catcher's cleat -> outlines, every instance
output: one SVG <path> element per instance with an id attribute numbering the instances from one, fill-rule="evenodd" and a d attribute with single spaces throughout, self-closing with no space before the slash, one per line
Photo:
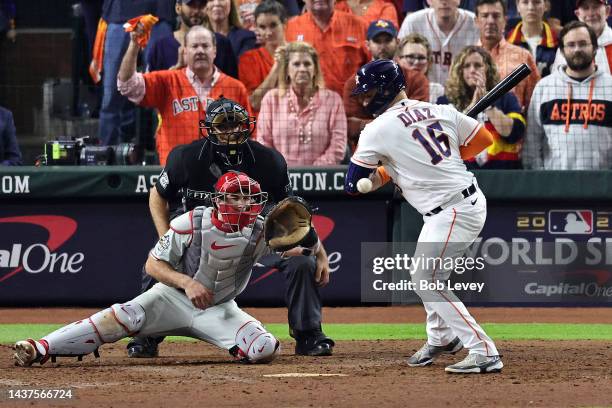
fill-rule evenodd
<path id="1" fill-rule="evenodd" d="M 28 367 L 37 362 L 42 365 L 49 359 L 49 355 L 41 353 L 36 343 L 33 339 L 29 339 L 16 342 L 13 348 L 15 352 L 13 356 L 15 361 L 15 365 L 23 367 Z M 41 348 L 46 351 L 45 345 L 41 342 Z"/>
<path id="2" fill-rule="evenodd" d="M 136 337 L 129 342 L 127 346 L 127 353 L 129 358 L 153 358 L 158 357 L 158 342 L 156 338 L 149 337 L 139 338 L 141 337 Z M 163 340 L 163 336 L 161 339 Z"/>
<path id="3" fill-rule="evenodd" d="M 321 330 L 313 330 L 315 331 L 301 332 L 296 332 L 296 340 L 295 355 L 314 356 L 331 356 L 333 353 L 333 347 L 335 346 L 335 342 L 324 334 Z"/>
<path id="4" fill-rule="evenodd" d="M 410 367 L 422 367 L 431 365 L 436 358 L 442 354 L 455 354 L 463 348 L 463 344 L 457 336 L 452 342 L 445 346 L 434 346 L 430 345 L 426 342 L 422 347 L 409 358 L 407 362 Z"/>
<path id="5" fill-rule="evenodd" d="M 460 373 L 464 374 L 477 373 L 489 373 L 500 372 L 504 366 L 500 356 L 487 356 L 479 354 L 469 354 L 466 358 L 460 362 L 446 367 L 445 371 L 449 373 Z"/>

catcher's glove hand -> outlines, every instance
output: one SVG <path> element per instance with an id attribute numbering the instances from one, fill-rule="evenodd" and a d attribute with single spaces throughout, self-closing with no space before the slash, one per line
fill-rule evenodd
<path id="1" fill-rule="evenodd" d="M 286 198 L 278 203 L 268 214 L 265 220 L 264 227 L 264 234 L 266 242 L 271 248 L 277 251 L 285 251 L 300 246 L 307 247 L 312 247 L 316 245 L 318 241 L 318 237 L 315 230 L 312 226 L 312 210 L 306 201 L 300 197 L 294 196 Z"/>

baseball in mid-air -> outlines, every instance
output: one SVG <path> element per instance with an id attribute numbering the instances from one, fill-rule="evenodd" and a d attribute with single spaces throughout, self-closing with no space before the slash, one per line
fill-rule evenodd
<path id="1" fill-rule="evenodd" d="M 360 193 L 364 194 L 368 193 L 372 190 L 373 184 L 372 186 L 372 181 L 368 178 L 361 178 L 357 183 L 357 189 Z"/>

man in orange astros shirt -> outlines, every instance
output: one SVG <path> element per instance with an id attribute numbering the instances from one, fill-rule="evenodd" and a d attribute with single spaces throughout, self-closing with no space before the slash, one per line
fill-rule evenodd
<path id="1" fill-rule="evenodd" d="M 165 165 L 168 154 L 175 145 L 189 143 L 200 138 L 199 122 L 205 118 L 206 107 L 207 103 L 222 96 L 234 100 L 252 112 L 245 87 L 241 82 L 226 75 L 217 69 L 213 63 L 216 54 L 215 35 L 208 29 L 201 26 L 194 26 L 186 33 L 184 56 L 187 65 L 184 69 L 158 71 L 144 74 L 136 72 L 136 66 L 139 48 L 137 41 L 144 33 L 139 29 L 131 34 L 131 40 L 121 65 L 118 76 L 118 88 L 120 93 L 136 104 L 158 109 L 161 117 L 161 124 L 157 132 L 156 145 L 161 165 Z"/>

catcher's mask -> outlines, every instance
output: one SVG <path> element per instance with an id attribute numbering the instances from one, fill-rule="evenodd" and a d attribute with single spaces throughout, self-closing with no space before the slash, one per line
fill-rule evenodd
<path id="1" fill-rule="evenodd" d="M 254 223 L 257 217 L 261 213 L 269 195 L 265 192 L 262 192 L 259 183 L 249 177 L 244 173 L 231 171 L 222 175 L 215 184 L 215 191 L 212 196 L 213 205 L 216 211 L 215 217 L 222 223 L 223 228 L 235 232 Z"/>
<path id="2" fill-rule="evenodd" d="M 250 117 L 246 109 L 239 104 L 227 98 L 222 97 L 210 103 L 207 107 L 205 120 L 200 121 L 200 130 L 205 129 L 208 135 L 208 139 L 214 146 L 214 150 L 224 161 L 226 165 L 233 166 L 240 164 L 242 160 L 242 146 L 253 132 L 255 128 L 255 121 L 254 117 Z"/>

